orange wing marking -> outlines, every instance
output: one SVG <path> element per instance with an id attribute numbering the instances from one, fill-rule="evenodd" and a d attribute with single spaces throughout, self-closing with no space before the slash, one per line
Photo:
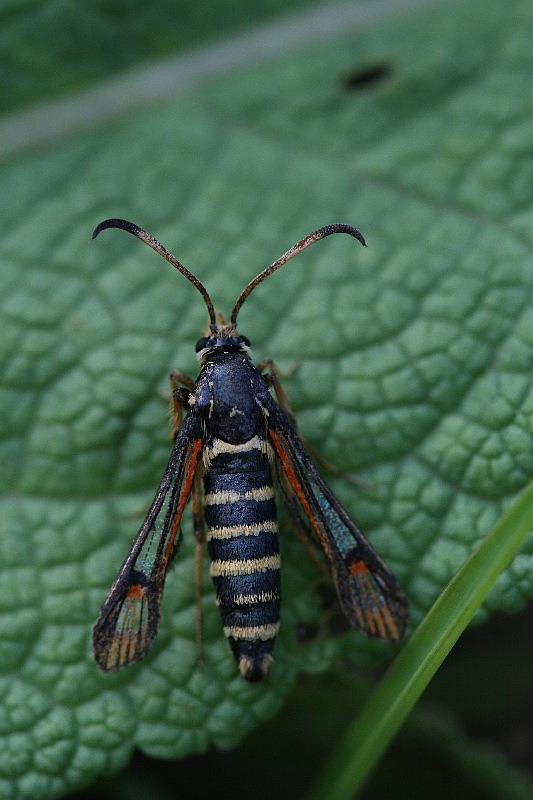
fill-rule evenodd
<path id="1" fill-rule="evenodd" d="M 376 593 L 376 588 L 370 571 L 367 565 L 362 561 L 356 561 L 350 567 L 350 572 L 356 579 L 361 591 L 370 602 L 364 609 L 364 617 L 373 636 L 377 634 L 380 638 L 385 639 L 390 638 L 387 632 L 387 628 L 393 640 L 398 640 L 399 637 L 397 625 L 385 601 L 385 599 L 380 593 Z"/>
<path id="2" fill-rule="evenodd" d="M 185 506 L 191 489 L 203 444 L 202 439 L 196 439 L 193 447 L 189 465 L 180 495 L 180 500 L 172 524 L 169 539 L 166 546 L 164 559 L 166 563 L 171 556 L 182 515 Z"/>
<path id="3" fill-rule="evenodd" d="M 127 589 L 126 597 L 132 598 L 136 600 L 140 599 L 145 595 L 144 588 L 139 584 L 133 584 Z"/>
<path id="4" fill-rule="evenodd" d="M 128 663 L 134 656 L 137 644 L 143 649 L 146 641 L 147 627 L 147 620 L 139 626 L 137 619 L 138 614 L 142 612 L 142 606 L 146 598 L 145 589 L 139 584 L 134 584 L 129 587 L 125 596 L 123 608 L 121 612 L 122 620 L 120 628 L 116 630 L 108 653 L 107 661 L 108 667 L 116 663 L 123 665 Z"/>
<path id="5" fill-rule="evenodd" d="M 329 553 L 329 545 L 311 508 L 291 465 L 290 460 L 282 446 L 277 434 L 271 428 L 270 435 L 272 439 L 278 456 L 283 465 L 287 477 L 301 504 L 310 522 L 325 550 Z"/>

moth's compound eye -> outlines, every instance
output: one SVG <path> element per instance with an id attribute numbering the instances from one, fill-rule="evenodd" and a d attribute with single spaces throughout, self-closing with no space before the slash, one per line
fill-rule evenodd
<path id="1" fill-rule="evenodd" d="M 196 353 L 197 353 L 206 347 L 209 340 L 209 338 L 205 337 L 201 337 L 197 342 L 195 348 Z"/>

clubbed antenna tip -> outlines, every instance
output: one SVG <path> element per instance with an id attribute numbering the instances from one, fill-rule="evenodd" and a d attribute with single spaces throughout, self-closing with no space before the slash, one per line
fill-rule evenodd
<path id="1" fill-rule="evenodd" d="M 198 290 L 202 296 L 207 307 L 210 319 L 211 326 L 216 326 L 216 317 L 214 307 L 210 297 L 202 283 L 156 239 L 137 225 L 126 220 L 115 218 L 111 218 L 101 222 L 94 230 L 92 235 L 92 239 L 96 238 L 100 232 L 108 228 L 118 228 L 127 231 L 141 240 L 157 252 L 188 279 Z"/>
<path id="2" fill-rule="evenodd" d="M 292 247 L 287 251 L 277 260 L 259 274 L 249 283 L 240 295 L 232 311 L 231 318 L 231 322 L 235 324 L 237 316 L 243 303 L 253 289 L 267 277 L 282 266 L 297 254 L 316 242 L 332 234 L 339 233 L 345 233 L 350 235 L 357 239 L 363 246 L 367 246 L 365 240 L 362 234 L 355 228 L 345 223 L 334 223 L 323 227 L 313 232 Z"/>

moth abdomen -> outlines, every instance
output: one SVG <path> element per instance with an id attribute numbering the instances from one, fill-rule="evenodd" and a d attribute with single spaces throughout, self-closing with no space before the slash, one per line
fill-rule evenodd
<path id="1" fill-rule="evenodd" d="M 262 680 L 266 675 L 272 662 L 271 654 L 279 627 L 280 581 L 280 562 L 275 500 L 269 461 L 260 447 L 251 447 L 248 441 L 241 446 L 232 444 L 232 457 L 227 451 L 214 456 L 204 475 L 204 510 L 207 526 L 207 538 L 211 564 L 210 572 L 213 578 L 225 633 L 243 676 L 250 681 Z M 233 472 L 231 467 L 242 466 L 244 461 L 247 471 Z"/>

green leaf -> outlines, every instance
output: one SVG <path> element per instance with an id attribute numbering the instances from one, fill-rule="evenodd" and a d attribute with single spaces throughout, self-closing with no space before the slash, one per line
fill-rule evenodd
<path id="1" fill-rule="evenodd" d="M 140 5 L 132 0 L 107 0 L 104 4 L 88 0 L 82 5 L 53 0 L 44 4 L 19 0 L 14 4 L 4 4 L 0 37 L 0 51 L 3 68 L 3 91 L 0 100 L 2 112 L 60 91 L 76 89 L 147 60 L 190 49 L 205 41 L 249 27 L 290 8 L 305 5 L 307 0 L 271 0 L 261 3 L 220 0 L 206 4 L 192 4 L 184 0 L 166 0 Z"/>
<path id="2" fill-rule="evenodd" d="M 263 687 L 248 686 L 240 679 L 223 634 L 206 568 L 203 585 L 204 669 L 197 668 L 194 638 L 193 542 L 189 530 L 167 583 L 157 644 L 143 663 L 116 675 L 100 675 L 91 658 L 90 628 L 159 481 L 170 448 L 165 393 L 171 368 L 195 374 L 194 344 L 205 323 L 205 309 L 195 289 L 140 243 L 114 230 L 90 244 L 90 231 L 104 217 L 125 216 L 146 228 L 199 276 L 224 314 L 248 280 L 306 233 L 328 222 L 347 221 L 362 229 L 370 247 L 364 250 L 340 235 L 321 243 L 269 279 L 246 302 L 239 319 L 258 360 L 270 355 L 282 366 L 299 363 L 284 383 L 305 437 L 329 460 L 375 486 L 361 491 L 341 480 L 330 480 L 336 493 L 395 572 L 409 595 L 414 626 L 531 476 L 532 390 L 530 82 L 532 26 L 530 5 L 523 2 L 487 2 L 482 18 L 467 1 L 391 16 L 390 6 L 366 6 L 330 40 L 316 41 L 306 14 L 298 27 L 310 40 L 276 37 L 277 55 L 265 60 L 242 48 L 240 69 L 213 73 L 188 90 L 174 95 L 169 81 L 165 100 L 111 122 L 100 107 L 80 106 L 78 132 L 61 105 L 55 121 L 63 136 L 48 149 L 6 159 L 0 168 L 3 204 L 0 345 L 2 415 L 0 549 L 0 681 L 2 708 L 0 795 L 7 797 L 57 797 L 125 764 L 135 746 L 155 756 L 172 757 L 234 744 L 281 706 L 299 670 L 322 671 L 340 651 L 363 663 L 382 663 L 393 651 L 352 632 L 336 642 L 325 636 L 303 647 L 294 634 L 299 623 L 321 621 L 317 571 L 288 530 L 282 537 L 284 607 L 274 670 Z M 533 594 L 533 542 L 529 542 L 497 582 L 475 619 L 480 620 L 495 610 L 518 611 Z M 379 63 L 390 68 L 384 80 L 348 92 L 346 77 Z M 133 72 L 130 86 L 142 107 L 151 101 L 144 82 Z M 28 140 L 23 116 L 4 120 L 23 142 Z M 96 47 L 90 80 L 103 72 Z M 334 8 L 324 19 L 323 30 L 335 27 Z"/>
<path id="3" fill-rule="evenodd" d="M 520 549 L 533 525 L 533 481 L 524 491 L 450 582 L 392 665 L 379 686 L 367 702 L 356 721 L 350 727 L 340 745 L 308 797 L 323 800 L 349 800 L 356 795 L 437 670 L 500 575 Z"/>

